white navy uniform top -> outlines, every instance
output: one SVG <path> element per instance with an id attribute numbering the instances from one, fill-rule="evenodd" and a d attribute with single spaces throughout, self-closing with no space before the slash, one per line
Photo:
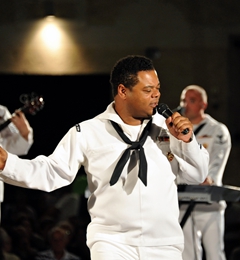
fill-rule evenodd
<path id="1" fill-rule="evenodd" d="M 117 183 L 111 186 L 109 182 L 114 169 L 124 150 L 129 147 L 119 136 L 109 120 L 114 121 L 120 125 L 127 136 L 133 141 L 136 136 L 132 137 L 132 132 L 135 133 L 135 127 L 129 126 L 124 123 L 115 111 L 111 102 L 105 111 L 92 119 L 84 121 L 69 129 L 69 130 L 59 143 L 52 154 L 48 157 L 41 155 L 32 160 L 23 160 L 9 153 L 5 167 L 0 175 L 7 183 L 24 187 L 49 191 L 68 185 L 73 181 L 80 167 L 83 166 L 87 175 L 89 189 L 91 193 L 88 199 L 88 208 L 91 218 L 87 231 L 87 243 L 89 247 L 96 241 L 101 240 L 116 241 L 121 243 L 139 246 L 156 246 L 174 244 L 183 244 L 184 240 L 182 230 L 178 221 L 179 212 L 177 186 L 175 180 L 178 173 L 190 184 L 197 184 L 203 182 L 206 177 L 209 158 L 208 152 L 198 144 L 194 136 L 191 142 L 187 143 L 181 141 L 170 135 L 170 142 L 161 141 L 161 133 L 166 132 L 165 118 L 157 113 L 153 117 L 151 131 L 144 144 L 144 149 L 148 166 L 147 175 L 147 187 L 138 177 L 138 167 L 137 152 L 133 150 L 131 159 L 127 162 Z M 145 120 L 141 126 L 142 131 L 149 120 Z M 167 154 L 174 155 L 170 158 Z"/>
<path id="2" fill-rule="evenodd" d="M 206 148 L 209 153 L 209 163 L 208 176 L 212 178 L 214 182 L 213 185 L 222 186 L 222 180 L 224 172 L 230 152 L 231 148 L 231 137 L 228 128 L 223 123 L 219 122 L 206 113 L 205 118 L 197 125 L 193 125 L 193 129 L 194 131 L 200 127 L 200 129 L 196 135 L 197 140 L 201 144 Z M 220 210 L 226 208 L 226 204 L 224 200 L 219 202 L 213 202 L 210 204 L 197 204 L 194 209 L 196 211 L 205 211 Z"/>
<path id="3" fill-rule="evenodd" d="M 30 126 L 30 131 L 28 136 L 28 140 L 22 137 L 18 130 L 13 123 L 9 123 L 8 126 L 3 129 L 0 133 L 0 146 L 2 147 L 9 152 L 18 155 L 26 155 L 28 152 L 33 143 L 33 130 Z M 8 109 L 4 106 L 0 105 L 0 125 L 1 125 L 6 121 L 11 118 L 11 115 Z M 4 196 L 4 185 L 1 180 L 0 183 L 0 203 L 3 202 Z"/>

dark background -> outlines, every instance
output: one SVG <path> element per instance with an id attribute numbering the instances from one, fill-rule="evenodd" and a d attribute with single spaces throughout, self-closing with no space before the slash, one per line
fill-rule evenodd
<path id="1" fill-rule="evenodd" d="M 21 108 L 25 105 L 20 102 L 20 96 L 24 94 L 31 95 L 32 92 L 44 98 L 44 107 L 34 115 L 27 113 L 25 114 L 34 130 L 34 143 L 29 152 L 24 158 L 32 158 L 40 154 L 49 155 L 53 150 L 65 133 L 73 126 L 81 121 L 89 119 L 104 111 L 109 103 L 111 102 L 112 98 L 109 80 L 109 75 L 76 75 L 72 76 L 66 75 L 55 76 L 43 75 L 5 75 L 0 75 L 1 88 L 4 90 L 0 96 L 0 104 L 7 106 L 12 114 L 17 108 Z"/>

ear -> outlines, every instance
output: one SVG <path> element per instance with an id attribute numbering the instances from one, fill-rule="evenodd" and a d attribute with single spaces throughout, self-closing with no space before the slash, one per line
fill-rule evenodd
<path id="1" fill-rule="evenodd" d="M 207 108 L 207 103 L 203 103 L 202 106 L 203 110 L 206 110 Z"/>
<path id="2" fill-rule="evenodd" d="M 118 94 L 121 98 L 125 98 L 126 96 L 126 87 L 122 84 L 121 83 L 118 87 Z"/>

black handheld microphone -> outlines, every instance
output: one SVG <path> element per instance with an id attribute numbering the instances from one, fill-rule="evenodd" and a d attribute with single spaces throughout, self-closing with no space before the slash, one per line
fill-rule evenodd
<path id="1" fill-rule="evenodd" d="M 171 116 L 172 116 L 173 113 L 167 105 L 163 103 L 160 103 L 157 108 L 159 114 L 160 114 L 166 118 L 166 119 Z M 183 134 L 185 135 L 189 133 L 189 129 L 187 128 L 183 130 L 182 133 Z"/>

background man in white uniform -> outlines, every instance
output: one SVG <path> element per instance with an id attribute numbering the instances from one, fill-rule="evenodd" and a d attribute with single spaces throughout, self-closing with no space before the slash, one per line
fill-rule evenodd
<path id="1" fill-rule="evenodd" d="M 182 254 L 184 239 L 183 234 L 179 221 L 179 212 L 177 186 L 175 180 L 178 173 L 188 184 L 198 184 L 203 182 L 206 176 L 209 159 L 208 151 L 198 144 L 192 132 L 192 125 L 188 119 L 175 112 L 167 119 L 158 113 L 157 107 L 160 99 L 160 82 L 151 60 L 144 56 L 126 56 L 117 62 L 112 69 L 110 79 L 114 101 L 110 103 L 104 112 L 91 119 L 81 122 L 75 126 L 71 127 L 50 156 L 41 155 L 31 160 L 23 160 L 12 154 L 0 148 L 0 177 L 6 182 L 14 185 L 47 191 L 51 191 L 70 184 L 74 180 L 79 169 L 82 165 L 87 175 L 89 189 L 91 194 L 88 200 L 88 208 L 91 218 L 87 231 L 87 243 L 91 253 L 91 260 L 143 260 L 147 259 L 182 260 Z M 169 132 L 169 139 L 164 142 L 165 132 Z M 190 129 L 187 134 L 181 133 L 186 129 Z"/>
<path id="2" fill-rule="evenodd" d="M 0 131 L 0 145 L 9 152 L 18 155 L 26 155 L 33 143 L 33 130 L 25 116 L 24 113 L 17 109 L 12 116 L 7 108 L 7 107 L 0 105 L 0 126 L 10 119 L 12 121 Z M 0 220 L 1 218 L 1 204 L 4 198 L 4 184 L 0 179 Z"/>
<path id="3" fill-rule="evenodd" d="M 180 99 L 180 105 L 182 108 L 182 114 L 190 119 L 193 125 L 194 132 L 199 143 L 203 145 L 208 150 L 210 157 L 208 175 L 205 181 L 202 185 L 213 185 L 222 186 L 222 179 L 224 171 L 229 155 L 231 147 L 231 139 L 230 134 L 226 126 L 212 118 L 211 116 L 205 113 L 208 104 L 206 91 L 202 87 L 195 85 L 189 85 L 182 91 Z M 183 228 L 185 240 L 185 248 L 183 254 L 183 260 L 202 260 L 202 248 L 201 243 L 203 243 L 207 260 L 226 260 L 224 250 L 224 216 L 226 205 L 225 201 L 220 201 L 219 203 L 215 202 L 211 204 L 196 204 L 191 214 Z M 183 204 L 181 207 L 181 219 L 187 207 Z"/>

